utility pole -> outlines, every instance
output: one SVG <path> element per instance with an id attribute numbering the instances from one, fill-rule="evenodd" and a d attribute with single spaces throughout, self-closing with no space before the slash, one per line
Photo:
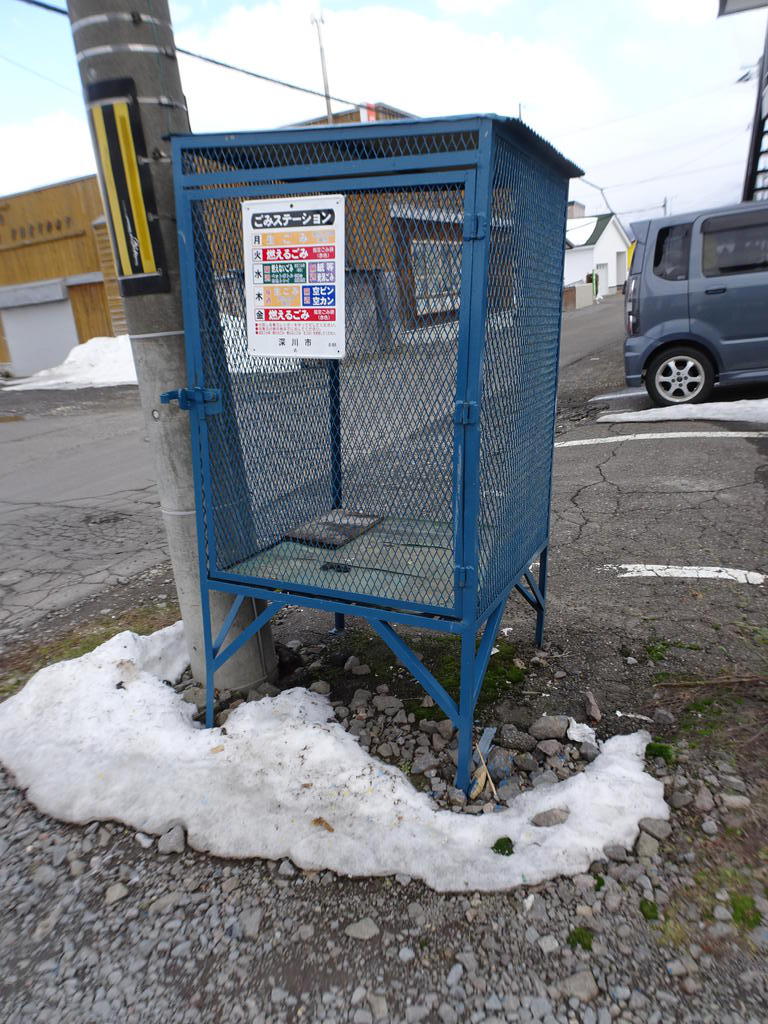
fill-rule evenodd
<path id="1" fill-rule="evenodd" d="M 329 90 L 327 70 L 322 35 L 321 26 L 325 22 L 321 11 L 317 15 L 312 16 L 311 21 L 316 27 L 320 52 L 321 63 L 328 124 L 334 124 L 332 114 Z"/>
<path id="2" fill-rule="evenodd" d="M 663 214 L 666 218 L 667 215 L 668 207 L 668 201 L 666 196 L 665 195 L 663 202 Z"/>
<path id="3" fill-rule="evenodd" d="M 189 132 L 189 119 L 181 84 L 167 0 L 68 0 L 68 11 L 88 115 L 138 379 L 145 428 L 154 459 L 159 498 L 194 677 L 203 682 L 205 667 L 189 416 L 175 405 L 160 405 L 160 393 L 185 386 L 187 382 L 169 136 Z M 271 632 L 267 627 L 218 671 L 216 684 L 225 690 L 246 689 L 276 677 L 277 666 Z M 210 594 L 214 634 L 224 620 L 233 600 L 222 593 Z M 234 626 L 241 629 L 254 619 L 254 602 L 244 602 Z"/>

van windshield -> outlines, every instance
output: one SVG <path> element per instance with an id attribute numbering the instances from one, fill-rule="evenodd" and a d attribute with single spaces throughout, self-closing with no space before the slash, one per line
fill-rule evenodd
<path id="1" fill-rule="evenodd" d="M 692 225 L 689 223 L 660 228 L 657 235 L 654 256 L 653 271 L 655 275 L 666 280 L 675 281 L 687 280 L 688 276 L 691 230 Z"/>

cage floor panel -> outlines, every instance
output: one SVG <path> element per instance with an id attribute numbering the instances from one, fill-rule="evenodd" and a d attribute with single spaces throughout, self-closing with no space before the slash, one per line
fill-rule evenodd
<path id="1" fill-rule="evenodd" d="M 403 519 L 389 517 L 377 523 L 365 533 L 349 541 L 337 550 L 286 540 L 227 569 L 229 573 L 246 577 L 256 577 L 322 589 L 352 592 L 378 599 L 405 601 L 452 609 L 454 601 L 454 581 L 453 538 L 451 525 L 432 521 Z"/>

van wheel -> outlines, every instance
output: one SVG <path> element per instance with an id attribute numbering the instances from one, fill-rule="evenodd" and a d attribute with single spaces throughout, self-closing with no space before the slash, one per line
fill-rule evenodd
<path id="1" fill-rule="evenodd" d="M 711 360 L 695 348 L 680 346 L 667 349 L 653 358 L 648 365 L 645 377 L 646 388 L 654 405 L 665 406 L 704 402 L 708 400 L 714 387 L 714 369 Z"/>

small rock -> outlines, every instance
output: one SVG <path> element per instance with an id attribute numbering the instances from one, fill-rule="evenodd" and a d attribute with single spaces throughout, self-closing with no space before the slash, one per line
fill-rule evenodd
<path id="1" fill-rule="evenodd" d="M 455 731 L 455 728 L 451 720 L 446 718 L 437 722 L 436 727 L 438 733 L 447 741 L 451 740 Z"/>
<path id="2" fill-rule="evenodd" d="M 448 973 L 446 980 L 446 984 L 449 989 L 457 985 L 461 978 L 464 972 L 464 966 L 460 963 L 454 963 Z"/>
<path id="3" fill-rule="evenodd" d="M 354 694 L 349 704 L 350 711 L 354 712 L 360 708 L 364 707 L 370 703 L 372 696 L 370 691 L 363 689 L 357 689 Z"/>
<path id="4" fill-rule="evenodd" d="M 582 758 L 589 763 L 595 760 L 599 754 L 599 750 L 597 746 L 589 741 L 585 741 L 579 746 L 579 751 Z"/>
<path id="5" fill-rule="evenodd" d="M 570 811 L 566 808 L 553 808 L 538 813 L 531 818 L 531 824 L 537 827 L 552 827 L 564 823 L 569 816 Z"/>
<path id="6" fill-rule="evenodd" d="M 150 915 L 156 915 L 167 911 L 175 907 L 179 901 L 180 897 L 180 893 L 174 891 L 162 895 L 149 904 L 147 910 Z"/>
<path id="7" fill-rule="evenodd" d="M 294 877 L 297 873 L 294 864 L 288 859 L 286 858 L 281 861 L 277 872 L 279 876 L 287 878 Z"/>
<path id="8" fill-rule="evenodd" d="M 644 857 L 653 858 L 659 856 L 659 841 L 646 832 L 641 831 L 636 844 L 636 853 L 638 857 Z"/>
<path id="9" fill-rule="evenodd" d="M 109 886 L 106 890 L 104 900 L 106 905 L 110 906 L 126 897 L 128 894 L 128 888 L 120 881 Z"/>
<path id="10" fill-rule="evenodd" d="M 438 1008 L 437 1013 L 442 1024 L 457 1024 L 459 1019 L 457 1012 L 446 1002 L 442 1002 Z"/>
<path id="11" fill-rule="evenodd" d="M 298 929 L 297 934 L 299 939 L 306 942 L 313 938 L 315 930 L 312 923 L 301 925 Z"/>
<path id="12" fill-rule="evenodd" d="M 56 871 L 49 865 L 45 864 L 39 866 L 34 872 L 31 878 L 36 885 L 41 885 L 45 886 L 53 884 L 58 877 Z"/>
<path id="13" fill-rule="evenodd" d="M 494 782 L 500 782 L 511 775 L 514 770 L 514 758 L 511 752 L 503 748 L 493 746 L 486 760 L 486 764 L 489 772 Z"/>
<path id="14" fill-rule="evenodd" d="M 539 763 L 531 753 L 526 752 L 514 755 L 514 763 L 516 767 L 523 771 L 530 772 L 536 770 L 538 767 Z"/>
<path id="15" fill-rule="evenodd" d="M 399 951 L 398 956 L 400 961 L 404 963 L 409 963 L 414 959 L 416 954 L 412 948 L 404 945 Z"/>
<path id="16" fill-rule="evenodd" d="M 261 927 L 263 916 L 263 910 L 259 907 L 253 906 L 244 910 L 240 913 L 239 920 L 240 928 L 243 936 L 247 939 L 258 939 L 261 934 Z"/>
<path id="17" fill-rule="evenodd" d="M 351 672 L 353 668 L 354 668 L 360 665 L 360 659 L 357 655 L 353 655 L 348 657 L 343 666 L 345 672 Z"/>
<path id="18" fill-rule="evenodd" d="M 604 852 L 608 859 L 618 863 L 625 863 L 627 860 L 627 851 L 625 847 L 617 844 L 612 844 L 604 847 Z"/>
<path id="19" fill-rule="evenodd" d="M 597 996 L 599 991 L 591 970 L 583 970 L 572 975 L 559 982 L 558 986 L 561 996 L 574 997 L 585 1003 L 589 1002 Z"/>
<path id="20" fill-rule="evenodd" d="M 715 805 L 714 798 L 709 788 L 702 782 L 700 782 L 695 796 L 694 805 L 697 810 L 703 813 L 708 813 L 714 809 Z"/>
<path id="21" fill-rule="evenodd" d="M 366 676 L 371 674 L 371 669 L 368 665 L 360 664 L 362 665 L 357 665 L 351 668 L 351 674 L 357 676 Z"/>
<path id="22" fill-rule="evenodd" d="M 522 730 L 527 730 L 535 718 L 535 714 L 528 708 L 513 704 L 509 701 L 504 701 L 496 705 L 495 712 L 496 719 L 503 724 L 511 724 Z"/>
<path id="23" fill-rule="evenodd" d="M 654 711 L 653 718 L 654 724 L 661 726 L 674 726 L 676 720 L 674 715 L 665 709 L 658 708 Z"/>
<path id="24" fill-rule="evenodd" d="M 527 731 L 538 740 L 556 739 L 560 740 L 565 738 L 569 724 L 569 718 L 566 716 L 544 716 L 534 721 Z"/>
<path id="25" fill-rule="evenodd" d="M 718 832 L 718 824 L 713 818 L 705 818 L 701 825 L 702 830 L 707 836 L 714 837 Z"/>
<path id="26" fill-rule="evenodd" d="M 379 929 L 375 922 L 369 917 L 364 918 L 352 923 L 345 928 L 345 934 L 352 938 L 367 941 L 379 934 Z"/>
<path id="27" fill-rule="evenodd" d="M 374 993 L 369 993 L 367 998 L 375 1021 L 384 1020 L 388 1015 L 388 1005 L 385 996 Z"/>
<path id="28" fill-rule="evenodd" d="M 548 757 L 552 757 L 558 754 L 562 749 L 562 744 L 558 741 L 553 739 L 540 741 L 537 745 L 537 748 Z"/>
<path id="29" fill-rule="evenodd" d="M 206 691 L 204 687 L 198 686 L 194 686 L 186 688 L 182 695 L 182 700 L 195 704 L 199 710 L 206 706 Z"/>
<path id="30" fill-rule="evenodd" d="M 542 952 L 547 955 L 557 952 L 559 949 L 559 943 L 553 935 L 544 935 L 538 940 L 538 944 Z"/>
<path id="31" fill-rule="evenodd" d="M 421 748 L 414 757 L 411 768 L 411 774 L 422 774 L 427 771 L 437 768 L 440 762 L 428 748 Z"/>
<path id="32" fill-rule="evenodd" d="M 640 819 L 639 825 L 641 830 L 659 841 L 664 841 L 670 836 L 672 829 L 671 823 L 663 819 L 647 818 Z"/>
<path id="33" fill-rule="evenodd" d="M 725 808 L 729 810 L 745 810 L 751 807 L 751 801 L 749 797 L 745 795 L 737 794 L 723 793 L 721 797 L 722 803 Z"/>
<path id="34" fill-rule="evenodd" d="M 158 839 L 157 845 L 157 849 L 160 854 L 165 854 L 183 853 L 185 848 L 185 834 L 181 825 L 175 825 Z"/>
<path id="35" fill-rule="evenodd" d="M 593 722 L 600 722 L 602 718 L 602 714 L 592 691 L 587 690 L 584 692 L 585 710 L 587 715 Z"/>
<path id="36" fill-rule="evenodd" d="M 626 664 L 630 666 L 634 666 L 638 664 L 638 660 L 631 656 L 625 658 Z"/>
<path id="37" fill-rule="evenodd" d="M 528 752 L 533 751 L 536 747 L 537 743 L 536 739 L 527 732 L 522 731 L 513 725 L 502 725 L 496 736 L 497 745 L 516 752 Z"/>
<path id="38" fill-rule="evenodd" d="M 326 695 L 330 693 L 331 688 L 329 683 L 324 680 L 317 680 L 310 685 L 310 691 L 321 695 Z"/>
<path id="39" fill-rule="evenodd" d="M 673 809 L 681 809 L 692 803 L 694 798 L 693 794 L 687 790 L 677 790 L 671 794 L 668 802 Z"/>
<path id="40" fill-rule="evenodd" d="M 154 842 L 154 838 L 153 837 L 141 832 L 137 832 L 134 837 L 137 843 L 145 850 L 151 848 Z"/>

